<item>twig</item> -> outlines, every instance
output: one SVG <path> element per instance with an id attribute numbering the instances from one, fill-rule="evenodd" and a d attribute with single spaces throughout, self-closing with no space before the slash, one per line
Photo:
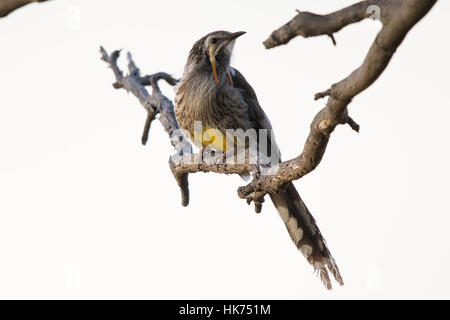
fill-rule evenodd
<path id="1" fill-rule="evenodd" d="M 155 119 L 156 113 L 157 112 L 148 112 L 148 113 L 144 127 L 142 136 L 141 141 L 142 145 L 146 145 L 146 144 L 148 140 L 149 132 L 151 125 L 152 121 Z"/>

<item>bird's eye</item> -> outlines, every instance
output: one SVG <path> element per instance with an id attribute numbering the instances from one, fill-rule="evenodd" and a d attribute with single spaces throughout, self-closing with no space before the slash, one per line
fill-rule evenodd
<path id="1" fill-rule="evenodd" d="M 217 42 L 217 37 L 216 39 L 215 37 L 211 39 L 211 43 L 214 44 L 218 43 Z"/>

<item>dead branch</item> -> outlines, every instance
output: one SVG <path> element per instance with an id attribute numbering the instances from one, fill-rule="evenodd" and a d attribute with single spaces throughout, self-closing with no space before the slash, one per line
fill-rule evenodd
<path id="1" fill-rule="evenodd" d="M 182 197 L 182 205 L 187 206 L 189 202 L 188 173 L 205 172 L 211 172 L 227 174 L 243 174 L 252 171 L 252 166 L 245 164 L 218 164 L 196 163 L 194 160 L 195 156 L 192 152 L 192 147 L 188 141 L 183 138 L 183 136 L 176 131 L 179 129 L 174 112 L 174 107 L 172 101 L 165 96 L 161 91 L 158 85 L 158 81 L 162 79 L 172 86 L 177 84 L 178 80 L 166 73 L 160 72 L 142 77 L 139 69 L 134 62 L 130 53 L 127 54 L 129 73 L 125 76 L 118 66 L 117 61 L 120 54 L 119 50 L 113 52 L 110 56 L 103 47 L 100 47 L 100 52 L 102 56 L 102 60 L 108 64 L 114 73 L 116 81 L 112 86 L 117 89 L 122 88 L 136 96 L 144 108 L 147 112 L 147 117 L 142 138 L 143 145 L 147 142 L 149 132 L 152 121 L 159 115 L 159 120 L 170 137 L 171 143 L 176 150 L 176 154 L 169 159 L 169 165 L 175 179 L 179 185 Z M 152 86 L 151 96 L 144 86 Z"/>
<path id="2" fill-rule="evenodd" d="M 387 21 L 390 17 L 394 8 L 400 4 L 404 0 L 365 0 L 332 13 L 324 15 L 320 15 L 305 11 L 301 11 L 297 10 L 298 14 L 290 21 L 278 29 L 272 32 L 268 39 L 263 42 L 264 46 L 268 49 L 288 43 L 293 38 L 297 36 L 301 36 L 306 38 L 316 36 L 325 35 L 329 36 L 334 44 L 336 44 L 333 34 L 350 24 L 356 23 L 364 19 L 369 17 L 383 21 Z"/>
<path id="3" fill-rule="evenodd" d="M 6 16 L 13 11 L 25 5 L 29 4 L 33 2 L 40 2 L 49 1 L 47 0 L 1 0 L 0 3 L 0 18 Z"/>
<path id="4" fill-rule="evenodd" d="M 412 27 L 433 7 L 437 0 L 373 0 L 361 2 L 331 14 L 322 16 L 305 12 L 301 12 L 291 21 L 271 34 L 264 44 L 268 48 L 284 44 L 297 35 L 307 36 L 329 35 L 339 30 L 346 25 L 359 21 L 368 16 L 369 7 L 377 4 L 383 26 L 377 35 L 361 66 L 340 82 L 334 84 L 326 91 L 316 94 L 315 100 L 328 96 L 328 100 L 325 106 L 314 118 L 310 126 L 310 132 L 301 154 L 297 157 L 282 163 L 276 174 L 259 177 L 246 186 L 239 188 L 238 194 L 241 198 L 250 199 L 261 198 L 269 192 L 273 192 L 280 188 L 287 182 L 299 179 L 316 168 L 320 162 L 326 149 L 329 137 L 337 125 L 348 123 L 354 130 L 359 131 L 359 125 L 348 116 L 347 107 L 354 97 L 371 85 L 385 69 L 396 50 Z"/>
<path id="5" fill-rule="evenodd" d="M 112 84 L 114 88 L 118 89 L 122 88 L 129 92 L 133 93 L 137 98 L 148 114 L 143 137 L 143 145 L 147 140 L 149 131 L 152 121 L 156 118 L 156 114 L 160 114 L 159 120 L 168 134 L 172 136 L 175 131 L 179 129 L 175 117 L 172 101 L 163 95 L 158 85 L 158 81 L 162 79 L 171 85 L 175 85 L 178 81 L 166 73 L 161 72 L 151 75 L 143 77 L 140 75 L 140 71 L 135 64 L 130 53 L 127 53 L 129 74 L 125 76 L 118 66 L 117 61 L 120 55 L 120 50 L 115 50 L 110 56 L 102 46 L 100 49 L 102 56 L 102 60 L 108 63 L 115 76 L 116 82 Z M 178 149 L 182 149 L 178 142 L 171 140 L 173 146 Z M 152 87 L 152 94 L 150 95 L 145 87 L 148 84 Z"/>

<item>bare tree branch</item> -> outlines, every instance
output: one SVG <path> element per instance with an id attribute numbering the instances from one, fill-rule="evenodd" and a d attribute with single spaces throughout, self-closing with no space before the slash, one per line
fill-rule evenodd
<path id="1" fill-rule="evenodd" d="M 108 63 L 114 74 L 116 79 L 116 83 L 113 83 L 113 87 L 117 89 L 122 88 L 132 93 L 137 97 L 141 104 L 147 112 L 148 116 L 145 126 L 144 135 L 148 135 L 148 131 L 152 121 L 156 118 L 156 114 L 160 114 L 159 120 L 170 137 L 178 128 L 175 118 L 173 104 L 167 97 L 163 95 L 157 83 L 162 79 L 174 86 L 178 81 L 166 73 L 161 72 L 141 78 L 140 71 L 135 64 L 130 53 L 127 55 L 129 63 L 128 66 L 129 74 L 125 76 L 118 66 L 117 61 L 120 55 L 120 50 L 115 50 L 110 56 L 102 46 L 100 50 L 103 60 Z M 152 94 L 150 95 L 144 85 L 150 85 L 152 88 Z M 178 149 L 183 147 L 172 141 L 172 145 Z"/>
<path id="2" fill-rule="evenodd" d="M 25 5 L 29 4 L 33 2 L 40 2 L 49 1 L 47 0 L 1 0 L 0 3 L 0 18 L 6 16 L 13 11 Z"/>
<path id="3" fill-rule="evenodd" d="M 396 50 L 403 40 L 408 32 L 435 4 L 436 0 L 382 0 L 378 1 L 364 1 L 326 16 L 321 16 L 301 13 L 289 23 L 273 33 L 265 43 L 266 47 L 271 47 L 285 43 L 296 35 L 310 36 L 324 34 L 331 34 L 346 25 L 360 20 L 365 17 L 365 13 L 368 6 L 376 4 L 379 6 L 383 25 L 368 52 L 361 66 L 340 82 L 334 84 L 326 91 L 316 94 L 315 100 L 328 96 L 328 100 L 325 107 L 316 115 L 310 126 L 310 133 L 305 143 L 302 153 L 297 157 L 282 163 L 276 174 L 259 177 L 246 186 L 239 188 L 238 194 L 241 198 L 250 199 L 261 198 L 269 192 L 273 192 L 280 188 L 287 182 L 299 179 L 316 168 L 320 162 L 325 151 L 331 134 L 337 125 L 347 123 L 355 130 L 359 131 L 359 126 L 348 115 L 347 107 L 354 97 L 372 84 L 385 69 Z"/>
<path id="4" fill-rule="evenodd" d="M 192 145 L 175 131 L 179 129 L 175 116 L 173 103 L 161 91 L 158 85 L 158 81 L 162 79 L 171 85 L 176 85 L 179 81 L 166 73 L 160 72 L 142 77 L 139 70 L 134 62 L 130 53 L 128 53 L 128 65 L 129 73 L 125 77 L 117 64 L 120 53 L 120 50 L 114 51 L 110 56 L 102 46 L 100 50 L 103 59 L 111 68 L 115 76 L 116 82 L 112 84 L 114 88 L 118 89 L 122 88 L 134 94 L 147 112 L 147 118 L 142 139 L 144 145 L 148 138 L 148 132 L 152 122 L 159 114 L 159 120 L 171 139 L 171 143 L 177 151 L 176 156 L 169 159 L 169 166 L 180 188 L 182 199 L 182 205 L 187 206 L 189 202 L 188 173 L 205 172 L 211 172 L 227 174 L 242 174 L 250 172 L 253 170 L 252 166 L 245 164 L 218 164 L 196 163 L 195 156 L 192 152 Z M 152 88 L 152 94 L 150 95 L 145 87 L 149 84 Z"/>
<path id="5" fill-rule="evenodd" d="M 297 10 L 298 14 L 290 21 L 278 29 L 272 32 L 268 39 L 263 42 L 266 49 L 272 48 L 281 45 L 286 44 L 293 38 L 297 36 L 308 37 L 323 35 L 330 36 L 334 44 L 336 43 L 334 39 L 333 34 L 349 24 L 353 24 L 373 15 L 372 6 L 376 6 L 381 9 L 389 6 L 389 11 L 396 0 L 369 0 L 362 1 L 338 11 L 325 15 L 319 15 L 304 11 Z"/>

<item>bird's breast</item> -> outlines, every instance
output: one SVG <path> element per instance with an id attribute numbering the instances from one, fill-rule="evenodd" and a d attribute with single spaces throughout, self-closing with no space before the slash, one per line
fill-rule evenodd
<path id="1" fill-rule="evenodd" d="M 216 148 L 221 149 L 217 146 L 222 143 L 216 138 L 210 136 L 221 132 L 225 138 L 227 129 L 234 129 L 241 128 L 245 130 L 248 126 L 248 118 L 246 105 L 238 92 L 226 81 L 217 84 L 208 77 L 183 77 L 177 89 L 175 100 L 175 112 L 178 123 L 181 128 L 189 132 L 190 138 L 197 146 L 204 145 L 206 141 L 210 143 L 215 141 Z M 193 137 L 199 137 L 199 134 L 194 132 L 201 125 L 201 135 L 205 141 L 196 141 Z"/>

